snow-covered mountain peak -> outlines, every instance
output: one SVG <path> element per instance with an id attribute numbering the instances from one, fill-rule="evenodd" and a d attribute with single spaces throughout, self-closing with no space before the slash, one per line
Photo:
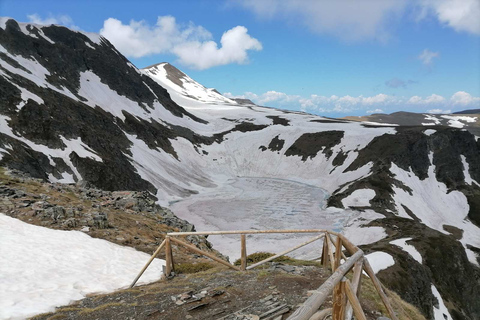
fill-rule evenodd
<path id="1" fill-rule="evenodd" d="M 175 67 L 168 63 L 160 63 L 142 69 L 142 71 L 168 90 L 174 101 L 184 104 L 187 106 L 197 105 L 198 102 L 210 104 L 220 104 L 237 105 L 237 102 L 231 99 L 225 97 L 213 88 L 207 88 L 196 81 Z"/>

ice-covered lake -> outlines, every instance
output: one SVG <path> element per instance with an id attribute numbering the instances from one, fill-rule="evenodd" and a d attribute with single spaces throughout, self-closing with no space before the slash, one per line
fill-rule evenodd
<path id="1" fill-rule="evenodd" d="M 325 205 L 328 194 L 324 189 L 318 187 L 289 180 L 266 178 L 243 177 L 229 180 L 227 183 L 208 192 L 201 193 L 171 204 L 170 207 L 179 217 L 187 220 L 195 225 L 197 231 L 235 230 L 302 229 L 328 229 L 340 232 L 353 213 L 339 209 L 325 209 Z M 260 251 L 264 251 L 277 253 L 301 243 L 313 237 L 313 234 L 263 234 L 263 235 L 247 235 L 247 254 Z M 226 235 L 224 236 L 210 236 L 208 239 L 217 250 L 230 257 L 231 262 L 240 257 L 240 235 Z M 311 259 L 319 257 L 321 253 L 321 242 L 316 242 L 290 254 L 291 256 Z"/>

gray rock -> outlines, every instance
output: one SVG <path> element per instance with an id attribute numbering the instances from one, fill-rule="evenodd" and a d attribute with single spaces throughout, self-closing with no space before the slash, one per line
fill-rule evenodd
<path id="1" fill-rule="evenodd" d="M 57 221 L 57 220 L 65 218 L 65 210 L 63 206 L 52 206 L 54 207 L 50 207 L 45 210 L 45 216 L 50 216 L 52 220 Z"/>

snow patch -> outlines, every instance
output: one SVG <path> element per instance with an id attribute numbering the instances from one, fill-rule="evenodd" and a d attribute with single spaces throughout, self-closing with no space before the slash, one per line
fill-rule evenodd
<path id="1" fill-rule="evenodd" d="M 443 300 L 439 292 L 436 287 L 432 284 L 431 287 L 432 294 L 435 296 L 438 301 L 438 309 L 434 304 L 433 308 L 434 314 L 434 320 L 453 320 L 450 314 L 449 313 L 448 309 L 445 305 Z"/>
<path id="2" fill-rule="evenodd" d="M 474 183 L 480 186 L 480 184 L 474 180 L 473 179 L 470 174 L 469 171 L 469 165 L 466 160 L 466 158 L 464 155 L 460 155 L 464 169 L 465 184 L 466 183 L 470 185 L 471 185 Z"/>
<path id="3" fill-rule="evenodd" d="M 342 204 L 346 207 L 363 207 L 370 206 L 370 201 L 374 198 L 376 194 L 374 190 L 368 189 L 357 189 L 348 196 L 342 200 Z"/>
<path id="4" fill-rule="evenodd" d="M 434 116 L 429 114 L 425 114 L 425 120 L 432 121 L 434 122 L 432 123 L 422 123 L 422 125 L 437 125 L 441 124 L 440 118 L 439 120 L 436 116 Z"/>
<path id="5" fill-rule="evenodd" d="M 377 251 L 366 255 L 365 256 L 369 262 L 375 274 L 382 270 L 386 269 L 391 266 L 395 264 L 393 257 L 389 254 L 381 251 Z"/>
<path id="6" fill-rule="evenodd" d="M 424 131 L 424 134 L 428 136 L 429 136 L 435 133 L 437 131 L 432 129 L 428 129 Z"/>
<path id="7" fill-rule="evenodd" d="M 149 258 L 147 254 L 137 251 L 132 248 L 119 246 L 104 240 L 94 239 L 82 232 L 54 230 L 25 223 L 19 220 L 0 214 L 0 255 L 3 261 L 0 266 L 0 319 L 23 319 L 41 313 L 54 311 L 55 307 L 66 305 L 75 300 L 79 300 L 92 293 L 104 293 L 127 287 L 138 273 Z M 155 259 L 140 280 L 144 283 L 159 280 L 165 260 Z"/>
<path id="8" fill-rule="evenodd" d="M 411 240 L 413 238 L 401 238 L 403 239 L 398 239 L 390 242 L 390 243 L 399 247 L 404 251 L 410 254 L 415 260 L 421 264 L 423 260 L 421 255 L 413 245 L 407 244 L 407 241 Z"/>
<path id="9" fill-rule="evenodd" d="M 465 116 L 454 116 L 442 115 L 441 117 L 445 119 L 449 119 L 448 124 L 449 126 L 457 128 L 463 128 L 465 125 L 465 123 L 462 123 L 462 121 L 468 123 L 473 123 L 477 121 L 477 117 Z"/>

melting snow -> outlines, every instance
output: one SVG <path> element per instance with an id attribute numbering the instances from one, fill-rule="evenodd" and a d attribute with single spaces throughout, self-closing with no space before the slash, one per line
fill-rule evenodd
<path id="1" fill-rule="evenodd" d="M 377 273 L 382 270 L 386 269 L 391 266 L 395 264 L 393 257 L 389 254 L 381 251 L 377 251 L 372 253 L 365 255 L 373 269 L 374 273 Z"/>
<path id="2" fill-rule="evenodd" d="M 454 116 L 442 115 L 441 117 L 449 120 L 448 122 L 449 126 L 457 128 L 462 128 L 466 125 L 461 121 L 468 123 L 472 123 L 476 122 L 477 118 L 478 117 L 462 116 Z"/>
<path id="3" fill-rule="evenodd" d="M 445 305 L 443 300 L 439 292 L 436 287 L 432 284 L 431 288 L 432 292 L 432 293 L 436 298 L 438 300 L 438 304 L 439 304 L 438 308 L 434 305 L 433 309 L 434 313 L 434 320 L 452 320 L 452 318 L 450 314 L 449 313 L 448 309 Z"/>
<path id="4" fill-rule="evenodd" d="M 41 313 L 53 311 L 55 307 L 69 304 L 70 302 L 84 298 L 87 294 L 113 291 L 117 289 L 127 287 L 135 277 L 149 258 L 147 254 L 137 251 L 132 248 L 120 246 L 107 241 L 93 238 L 79 231 L 66 231 L 54 230 L 28 224 L 0 213 L 0 297 L 0 319 L 21 319 Z M 144 283 L 159 280 L 165 260 L 155 259 L 140 280 Z"/>
<path id="5" fill-rule="evenodd" d="M 466 158 L 464 155 L 460 155 L 464 169 L 465 184 L 466 183 L 471 185 L 474 183 L 480 186 L 480 184 L 474 180 L 473 179 L 470 174 L 469 171 L 469 165 L 466 160 Z"/>
<path id="6" fill-rule="evenodd" d="M 407 244 L 407 241 L 411 240 L 413 238 L 401 238 L 403 239 L 399 239 L 389 242 L 392 244 L 401 247 L 403 251 L 404 251 L 410 254 L 415 260 L 421 264 L 423 260 L 421 255 L 413 245 Z"/>
<path id="7" fill-rule="evenodd" d="M 437 131 L 432 129 L 428 129 L 424 131 L 424 134 L 428 136 L 429 136 L 435 133 Z"/>
<path id="8" fill-rule="evenodd" d="M 342 200 L 342 204 L 346 207 L 363 207 L 370 206 L 370 201 L 374 198 L 376 194 L 374 190 L 368 189 L 357 189 L 348 196 Z"/>

